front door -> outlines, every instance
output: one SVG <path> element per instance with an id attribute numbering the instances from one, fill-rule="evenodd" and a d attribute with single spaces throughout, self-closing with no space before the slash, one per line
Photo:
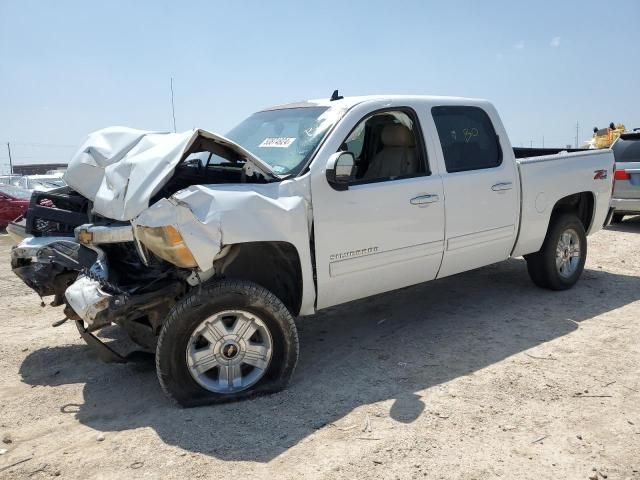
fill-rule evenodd
<path id="1" fill-rule="evenodd" d="M 425 152 L 423 136 L 415 114 L 411 109 L 399 108 L 375 113 L 361 120 L 344 141 L 340 150 L 350 151 L 356 159 L 356 165 L 349 188 L 344 191 L 335 191 L 322 177 L 312 181 L 316 267 L 318 291 L 317 307 L 322 308 L 436 278 L 441 261 L 444 242 L 444 199 L 441 178 L 430 172 Z"/>

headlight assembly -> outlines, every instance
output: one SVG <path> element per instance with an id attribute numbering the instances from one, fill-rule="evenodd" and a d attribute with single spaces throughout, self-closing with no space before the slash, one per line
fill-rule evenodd
<path id="1" fill-rule="evenodd" d="M 159 257 L 179 267 L 186 268 L 193 268 L 197 267 L 197 263 L 190 250 L 186 245 L 182 236 L 178 230 L 172 226 L 152 227 L 136 226 L 136 233 L 140 242 L 152 252 Z"/>

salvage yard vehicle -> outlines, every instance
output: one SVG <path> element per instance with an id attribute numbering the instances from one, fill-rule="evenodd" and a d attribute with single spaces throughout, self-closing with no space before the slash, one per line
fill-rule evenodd
<path id="1" fill-rule="evenodd" d="M 632 132 L 626 132 L 620 135 L 611 148 L 614 154 L 615 160 L 614 188 L 612 196 L 611 205 L 615 209 L 612 221 L 616 223 L 621 222 L 625 215 L 636 215 L 640 214 L 640 133 L 637 129 Z"/>
<path id="2" fill-rule="evenodd" d="M 4 184 L 0 184 L 0 228 L 5 228 L 13 221 L 25 213 L 28 207 L 31 192 L 12 185 Z"/>
<path id="3" fill-rule="evenodd" d="M 24 176 L 15 174 L 11 174 L 9 175 L 0 175 L 0 185 L 9 185 L 18 186 L 20 179 Z"/>
<path id="4" fill-rule="evenodd" d="M 235 400 L 284 388 L 291 379 L 298 357 L 298 338 L 294 319 L 325 308 L 524 255 L 532 282 L 551 291 L 571 288 L 583 272 L 587 251 L 586 235 L 599 231 L 608 220 L 614 162 L 611 150 L 568 152 L 525 158 L 532 150 L 513 149 L 496 110 L 489 102 L 475 99 L 422 96 L 340 97 L 336 91 L 330 99 L 309 101 L 270 108 L 253 114 L 223 137 L 200 129 L 182 133 L 153 133 L 114 126 L 91 134 L 70 162 L 65 178 L 69 186 L 52 192 L 35 192 L 26 217 L 27 238 L 12 250 L 12 270 L 41 296 L 54 295 L 52 305 L 64 305 L 66 316 L 75 321 L 83 337 L 103 357 L 117 362 L 126 360 L 92 334 L 109 324 L 118 324 L 141 347 L 155 353 L 158 378 L 165 393 L 180 405 L 189 406 Z"/>
<path id="5" fill-rule="evenodd" d="M 65 183 L 61 175 L 57 174 L 53 175 L 42 175 L 37 174 L 33 175 L 26 175 L 21 177 L 16 181 L 15 185 L 27 190 L 36 191 L 48 191 L 65 186 Z"/>

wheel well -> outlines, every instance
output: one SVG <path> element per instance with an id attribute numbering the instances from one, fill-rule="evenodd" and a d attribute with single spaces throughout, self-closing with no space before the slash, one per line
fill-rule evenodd
<path id="1" fill-rule="evenodd" d="M 300 260 L 297 250 L 292 244 L 285 242 L 249 242 L 231 245 L 229 251 L 222 257 L 214 262 L 217 276 L 253 281 L 270 291 L 280 299 L 294 316 L 299 314 L 302 300 L 302 274 Z"/>
<path id="2" fill-rule="evenodd" d="M 571 213 L 576 215 L 584 226 L 585 232 L 588 232 L 592 222 L 594 210 L 594 195 L 590 192 L 580 192 L 562 198 L 555 203 L 552 213 L 552 218 L 555 214 L 564 213 Z"/>

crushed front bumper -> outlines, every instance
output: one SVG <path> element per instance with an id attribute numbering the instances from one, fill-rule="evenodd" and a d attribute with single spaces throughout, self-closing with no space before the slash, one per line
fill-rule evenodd
<path id="1" fill-rule="evenodd" d="M 70 318 L 86 322 L 90 330 L 95 330 L 112 322 L 102 312 L 107 309 L 112 301 L 120 303 L 122 299 L 113 300 L 114 292 L 116 297 L 124 296 L 120 290 L 108 283 L 108 266 L 106 256 L 100 248 L 85 246 L 68 237 L 29 237 L 13 248 L 11 254 L 11 262 L 14 273 L 41 296 L 55 295 L 52 307 L 67 303 L 73 311 L 65 311 Z M 111 286 L 113 293 L 103 290 L 103 284 Z"/>
<path id="2" fill-rule="evenodd" d="M 11 264 L 13 272 L 40 296 L 56 295 L 53 304 L 55 306 L 62 304 L 65 289 L 75 280 L 79 271 L 91 268 L 98 260 L 99 252 L 83 246 L 68 237 L 28 237 L 11 250 Z"/>
<path id="3" fill-rule="evenodd" d="M 185 290 L 185 282 L 171 281 L 163 283 L 151 291 L 140 289 L 125 290 L 109 281 L 109 263 L 104 250 L 94 245 L 83 245 L 69 237 L 29 237 L 12 249 L 11 260 L 13 272 L 41 296 L 55 295 L 52 307 L 66 304 L 65 313 L 68 318 L 75 321 L 82 336 L 88 344 L 98 348 L 98 356 L 105 361 L 115 362 L 124 361 L 122 357 L 90 333 L 108 325 L 117 324 L 124 328 L 131 339 L 148 350 L 154 350 L 158 332 L 166 315 Z"/>

